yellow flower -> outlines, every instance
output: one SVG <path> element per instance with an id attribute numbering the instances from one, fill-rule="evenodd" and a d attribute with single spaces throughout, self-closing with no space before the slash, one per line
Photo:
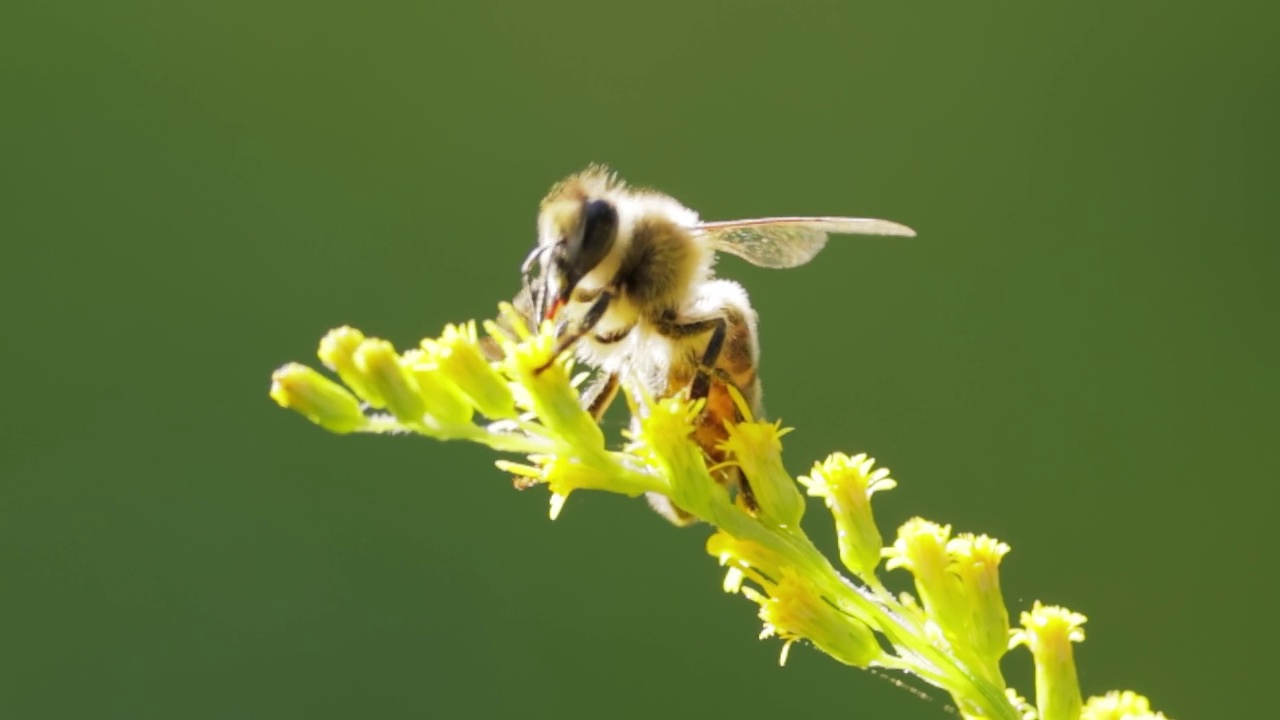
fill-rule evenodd
<path id="1" fill-rule="evenodd" d="M 875 492 L 892 489 L 897 483 L 889 477 L 889 470 L 884 468 L 873 470 L 875 460 L 862 453 L 852 458 L 841 453 L 830 455 L 823 463 L 815 463 L 810 475 L 797 480 L 808 489 L 808 495 L 822 498 L 831 512 L 836 523 L 840 557 L 847 569 L 866 581 L 875 583 L 875 571 L 882 554 L 882 537 L 875 523 L 871 508 L 870 499 Z"/>
<path id="2" fill-rule="evenodd" d="M 719 447 L 728 452 L 750 482 L 751 490 L 758 505 L 760 519 L 786 529 L 798 530 L 805 508 L 805 501 L 794 480 L 786 470 L 781 459 L 781 437 L 791 430 L 781 428 L 781 424 L 748 420 L 738 423 L 726 422 L 728 437 Z M 741 400 L 735 391 L 735 400 Z"/>
<path id="3" fill-rule="evenodd" d="M 1152 711 L 1147 698 L 1131 691 L 1112 691 L 1101 697 L 1092 697 L 1086 702 L 1081 715 L 1081 720 L 1168 720 L 1163 713 Z"/>
<path id="4" fill-rule="evenodd" d="M 965 636 L 962 641 L 980 660 L 993 680 L 999 679 L 999 661 L 1008 649 L 1009 619 L 1000 588 L 999 565 L 1003 557 L 1010 549 L 1008 545 L 986 535 L 975 536 L 969 533 L 964 533 L 949 541 L 946 548 L 950 560 L 949 571 L 959 578 L 967 602 L 968 618 Z"/>
<path id="5" fill-rule="evenodd" d="M 1080 717 L 1082 704 L 1071 643 L 1083 641 L 1085 616 L 1057 606 L 1045 606 L 1036 600 L 1032 610 L 1021 614 L 1022 628 L 1011 632 L 1010 647 L 1025 645 L 1031 650 L 1036 667 L 1036 704 L 1042 720 L 1076 720 Z"/>
<path id="6" fill-rule="evenodd" d="M 764 623 L 760 639 L 775 636 L 785 641 L 778 662 L 784 666 L 791 646 L 796 640 L 806 639 L 834 658 L 846 664 L 863 668 L 882 658 L 884 654 L 871 630 L 865 624 L 837 610 L 819 594 L 814 586 L 790 568 L 784 568 L 778 581 L 765 585 L 768 596 L 748 587 L 742 589 L 742 593 L 760 606 L 759 616 Z"/>
<path id="7" fill-rule="evenodd" d="M 694 420 L 701 411 L 702 401 L 690 402 L 678 397 L 655 400 L 640 387 L 635 407 L 640 421 L 635 431 L 626 433 L 631 440 L 626 449 L 636 455 L 654 470 L 658 492 L 670 499 L 679 508 L 704 520 L 713 520 L 716 513 L 728 503 L 728 494 L 709 474 L 702 451 L 692 439 Z"/>
<path id="8" fill-rule="evenodd" d="M 556 341 L 550 323 L 545 323 L 540 333 L 517 345 L 506 344 L 506 357 L 502 364 L 506 374 L 527 392 L 530 409 L 555 438 L 578 447 L 604 449 L 604 433 L 591 416 L 581 406 L 579 395 L 570 382 L 570 377 L 563 361 L 550 362 Z"/>
<path id="9" fill-rule="evenodd" d="M 531 456 L 532 465 L 503 461 L 495 463 L 501 469 L 529 480 L 523 485 L 546 484 L 552 493 L 550 515 L 553 520 L 557 518 L 570 494 L 574 491 L 580 489 L 609 491 L 633 497 L 654 490 L 654 480 L 651 476 L 624 467 L 608 454 L 589 454 L 585 457 L 557 456 Z"/>
<path id="10" fill-rule="evenodd" d="M 911 571 L 927 617 L 941 632 L 951 650 L 971 671 L 997 686 L 1004 687 L 999 661 L 1007 650 L 1009 627 L 1007 611 L 1000 592 L 998 565 L 1009 546 L 990 537 L 964 534 L 952 539 L 950 527 L 915 518 L 902 525 L 893 547 L 885 550 L 889 569 L 902 567 Z"/>
<path id="11" fill-rule="evenodd" d="M 729 568 L 730 574 L 725 583 L 725 591 L 736 592 L 741 589 L 741 580 L 744 576 L 761 585 L 778 581 L 787 565 L 787 559 L 772 548 L 756 542 L 737 538 L 724 531 L 717 531 L 706 541 L 706 551 L 718 560 L 721 565 Z"/>
<path id="12" fill-rule="evenodd" d="M 951 525 L 944 526 L 919 518 L 912 518 L 901 526 L 893 546 L 884 550 L 887 569 L 903 568 L 909 570 L 914 576 L 916 589 L 927 615 L 945 632 L 963 627 L 967 614 L 967 610 L 962 587 L 957 577 L 948 571 L 950 561 L 945 550 L 951 533 Z"/>

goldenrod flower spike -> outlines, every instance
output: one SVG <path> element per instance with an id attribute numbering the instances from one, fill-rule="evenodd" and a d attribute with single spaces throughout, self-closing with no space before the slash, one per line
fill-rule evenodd
<path id="1" fill-rule="evenodd" d="M 750 510 L 736 503 L 708 469 L 704 450 L 691 437 L 703 404 L 680 397 L 655 398 L 633 383 L 623 385 L 634 417 L 625 447 L 611 451 L 603 431 L 583 406 L 571 378 L 572 360 L 552 357 L 557 338 L 548 322 L 534 333 L 508 304 L 499 321 L 484 324 L 490 337 L 481 342 L 474 322 L 447 326 L 441 336 L 399 355 L 389 343 L 344 326 L 326 335 L 317 354 L 347 387 L 293 362 L 273 373 L 270 397 L 332 432 L 395 432 L 473 441 L 523 456 L 519 461 L 500 460 L 497 466 L 516 475 L 517 487 L 544 483 L 550 492 L 550 517 L 555 518 L 575 490 L 601 490 L 629 495 L 658 493 L 689 514 L 716 527 L 705 547 L 725 568 L 724 588 L 757 603 L 765 637 L 782 639 L 781 663 L 795 643 L 805 640 L 841 662 L 858 667 L 882 667 L 913 674 L 949 694 L 962 718 L 993 720 L 1167 720 L 1139 696 L 1125 691 L 1082 702 L 1070 645 L 1083 639 L 1083 616 L 1037 603 L 1012 633 L 1000 586 L 999 567 L 1010 546 L 986 535 L 952 534 L 951 527 L 916 517 L 902 525 L 892 546 L 885 549 L 869 503 L 872 495 L 896 484 L 868 455 L 833 454 L 795 483 L 781 459 L 781 424 L 753 420 L 737 395 L 744 421 L 726 424 L 727 437 L 720 447 L 748 479 L 759 508 Z M 815 546 L 801 527 L 806 502 L 800 488 L 825 502 L 837 527 L 840 561 L 858 580 L 847 580 Z M 1036 667 L 1035 708 L 1005 684 L 999 664 L 1008 647 L 1021 643 L 1030 647 Z M 913 573 L 917 595 L 892 596 L 878 574 L 880 558 L 887 558 L 885 569 L 903 568 Z"/>

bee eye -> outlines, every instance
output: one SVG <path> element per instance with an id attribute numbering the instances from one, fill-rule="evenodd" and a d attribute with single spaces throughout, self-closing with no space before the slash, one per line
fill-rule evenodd
<path id="1" fill-rule="evenodd" d="M 613 205 L 604 200 L 595 200 L 586 204 L 584 211 L 584 224 L 582 246 L 582 252 L 589 254 L 606 251 L 612 245 L 618 222 L 617 213 Z"/>
<path id="2" fill-rule="evenodd" d="M 604 200 L 594 200 L 584 205 L 582 232 L 580 237 L 571 238 L 562 257 L 566 273 L 575 280 L 582 277 L 604 259 L 615 240 L 618 222 L 617 212 L 612 204 Z"/>

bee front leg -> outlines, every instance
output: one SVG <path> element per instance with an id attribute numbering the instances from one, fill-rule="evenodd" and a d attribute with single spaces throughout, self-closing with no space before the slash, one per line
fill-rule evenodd
<path id="1" fill-rule="evenodd" d="M 557 361 L 559 357 L 593 329 L 605 315 L 615 294 L 607 290 L 602 292 L 576 325 L 567 329 L 563 334 L 558 337 L 550 359 L 540 367 L 536 368 L 535 372 L 540 373 L 545 370 Z"/>

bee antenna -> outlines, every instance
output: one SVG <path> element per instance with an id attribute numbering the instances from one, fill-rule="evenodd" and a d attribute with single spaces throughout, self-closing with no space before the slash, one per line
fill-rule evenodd
<path id="1" fill-rule="evenodd" d="M 521 266 L 522 280 L 522 286 L 529 295 L 533 304 L 534 316 L 533 323 L 539 323 L 546 310 L 547 295 L 545 282 L 538 282 L 534 280 L 535 265 L 549 249 L 539 246 L 532 251 Z M 541 276 L 539 280 L 546 280 Z"/>
<path id="2" fill-rule="evenodd" d="M 547 249 L 539 245 L 533 249 L 522 264 L 521 269 L 522 274 L 526 277 L 531 273 L 534 263 L 544 254 Z"/>

